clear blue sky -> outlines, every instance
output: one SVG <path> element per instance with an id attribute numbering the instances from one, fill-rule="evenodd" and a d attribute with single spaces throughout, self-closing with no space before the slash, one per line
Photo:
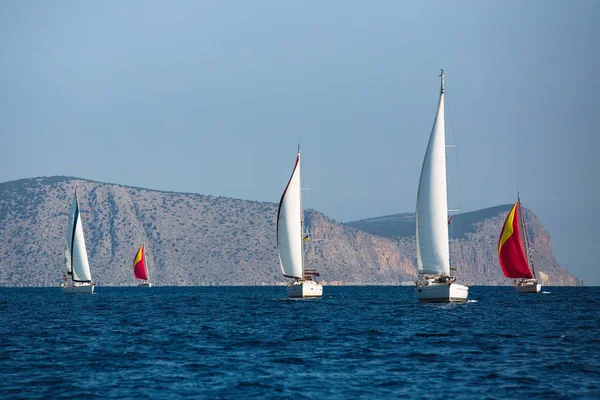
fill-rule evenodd
<path id="1" fill-rule="evenodd" d="M 438 68 L 446 69 L 448 139 L 459 144 L 461 193 L 450 190 L 450 205 L 467 211 L 515 201 L 517 185 L 525 205 L 536 213 L 549 230 L 559 262 L 589 284 L 600 285 L 599 244 L 600 211 L 598 206 L 600 174 L 598 114 L 600 81 L 600 1 L 299 1 L 29 1 L 5 0 L 0 3 L 0 181 L 59 174 L 142 187 L 277 202 L 292 169 L 298 140 L 303 146 L 304 185 L 312 188 L 307 205 L 341 221 L 414 211 L 419 173 L 437 105 Z"/>

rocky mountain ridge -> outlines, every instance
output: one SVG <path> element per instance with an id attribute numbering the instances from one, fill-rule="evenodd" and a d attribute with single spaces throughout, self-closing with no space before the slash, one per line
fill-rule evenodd
<path id="1" fill-rule="evenodd" d="M 70 202 L 76 187 L 79 195 L 84 232 L 93 278 L 99 285 L 108 286 L 135 285 L 131 266 L 136 250 L 142 243 L 146 244 L 148 265 L 153 283 L 159 285 L 275 285 L 286 283 L 280 271 L 276 246 L 275 227 L 277 204 L 186 193 L 165 192 L 67 177 L 43 177 L 0 183 L 0 286 L 55 286 L 64 272 L 63 257 L 66 225 Z M 391 235 L 373 234 L 355 227 L 357 223 L 341 224 L 315 211 L 308 210 L 304 220 L 312 236 L 306 247 L 305 258 L 308 266 L 317 266 L 325 284 L 337 285 L 412 284 L 416 273 L 414 234 Z M 468 284 L 502 285 L 509 284 L 498 267 L 495 252 L 498 232 L 506 212 L 500 211 L 468 224 L 462 236 L 452 240 L 452 255 L 462 281 Z M 545 285 L 576 285 L 582 283 L 558 265 L 552 252 L 550 237 L 536 217 L 529 212 L 533 246 L 540 277 Z M 408 222 L 411 214 L 403 214 Z M 409 230 L 410 221 L 402 229 Z"/>

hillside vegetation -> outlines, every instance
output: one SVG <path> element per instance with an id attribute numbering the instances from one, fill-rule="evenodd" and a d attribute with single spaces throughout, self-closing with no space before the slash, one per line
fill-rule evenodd
<path id="1" fill-rule="evenodd" d="M 64 272 L 63 257 L 67 215 L 75 188 L 78 192 L 86 242 L 93 279 L 100 285 L 134 285 L 131 262 L 138 247 L 145 242 L 151 279 L 156 285 L 277 285 L 285 282 L 280 270 L 276 246 L 275 227 L 277 204 L 185 193 L 164 192 L 66 177 L 50 177 L 19 180 L 0 184 L 0 286 L 52 286 L 57 284 Z M 325 284 L 396 284 L 413 282 L 415 275 L 414 217 L 409 214 L 341 224 L 315 211 L 307 211 L 305 219 L 312 238 L 306 245 L 306 265 L 318 268 Z M 456 235 L 451 246 L 454 262 L 466 284 L 510 284 L 502 275 L 495 256 L 497 237 L 507 206 L 501 206 L 496 211 L 482 210 L 483 214 L 470 213 L 454 217 Z M 558 265 L 553 255 L 549 236 L 532 212 L 527 212 L 537 264 L 544 285 L 580 285 L 579 280 Z"/>

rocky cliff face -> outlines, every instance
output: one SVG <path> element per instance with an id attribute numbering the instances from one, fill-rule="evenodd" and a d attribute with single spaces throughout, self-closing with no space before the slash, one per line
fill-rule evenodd
<path id="1" fill-rule="evenodd" d="M 499 265 L 497 252 L 498 238 L 507 214 L 513 205 L 502 205 L 495 207 L 457 215 L 452 218 L 450 249 L 452 266 L 457 268 L 457 275 L 461 281 L 469 285 L 506 285 L 512 283 L 503 274 Z M 582 285 L 581 280 L 560 267 L 554 255 L 550 237 L 538 218 L 530 210 L 524 209 L 533 256 L 533 262 L 537 276 L 543 285 Z M 415 232 L 415 214 L 400 214 L 351 222 L 346 224 L 368 232 L 375 233 L 396 240 L 401 254 L 416 255 Z M 414 259 L 412 264 L 417 265 Z"/>
<path id="2" fill-rule="evenodd" d="M 88 255 L 94 281 L 102 285 L 130 285 L 136 283 L 132 276 L 132 261 L 138 247 L 145 242 L 151 279 L 157 285 L 274 285 L 283 283 L 276 246 L 275 225 L 277 204 L 256 202 L 193 194 L 162 192 L 64 177 L 52 177 L 9 182 L 0 185 L 0 286 L 44 286 L 57 284 L 64 271 L 63 258 L 67 217 L 75 187 L 78 193 Z M 399 253 L 394 241 L 344 226 L 318 213 L 308 211 L 305 219 L 313 233 L 313 240 L 307 243 L 306 263 L 317 267 L 326 283 L 397 283 L 414 275 L 414 269 Z"/>
<path id="3" fill-rule="evenodd" d="M 192 194 L 163 192 L 65 177 L 27 179 L 0 184 L 0 286 L 52 286 L 57 284 L 64 272 L 63 257 L 67 216 L 75 187 L 78 192 L 89 260 L 94 281 L 101 285 L 131 285 L 136 283 L 132 276 L 132 261 L 138 247 L 145 242 L 151 279 L 157 285 L 273 285 L 285 283 L 280 270 L 276 246 L 275 227 L 277 204 Z M 414 237 L 386 237 L 374 235 L 336 222 L 317 212 L 307 211 L 305 221 L 312 238 L 306 244 L 306 264 L 317 267 L 326 284 L 395 284 L 412 281 L 416 275 Z M 507 284 L 494 258 L 493 229 L 501 224 L 502 215 L 475 223 L 470 233 L 458 240 L 454 256 L 468 284 Z M 553 256 L 549 237 L 536 219 L 538 225 L 533 226 L 536 254 L 543 266 L 539 269 L 546 284 L 577 284 L 578 280 L 558 266 Z"/>

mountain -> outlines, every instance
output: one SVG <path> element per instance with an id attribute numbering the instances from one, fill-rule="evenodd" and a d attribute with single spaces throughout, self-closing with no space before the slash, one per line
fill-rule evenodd
<path id="1" fill-rule="evenodd" d="M 453 215 L 449 228 L 451 258 L 461 282 L 471 285 L 500 285 L 509 283 L 499 267 L 497 253 L 498 237 L 505 219 L 513 204 L 506 204 L 480 210 Z M 538 277 L 544 285 L 581 285 L 582 281 L 559 266 L 553 252 L 550 236 L 540 221 L 531 210 L 523 208 L 525 220 L 527 225 L 533 256 L 533 262 Z M 376 235 L 395 240 L 401 253 L 416 254 L 415 233 L 415 213 L 405 213 L 349 222 L 345 225 Z"/>
<path id="2" fill-rule="evenodd" d="M 344 224 L 346 225 L 375 235 L 391 238 L 399 238 L 415 236 L 415 213 L 404 213 L 349 222 Z M 475 211 L 455 215 L 452 217 L 451 232 L 451 237 L 456 239 L 465 238 L 468 233 L 476 233 L 478 222 L 504 214 L 504 218 L 513 205 L 501 205 L 493 207 Z"/>
<path id="3" fill-rule="evenodd" d="M 61 176 L 18 180 L 0 184 L 0 286 L 56 286 L 65 270 L 63 259 L 67 216 L 75 187 L 78 193 L 86 242 L 93 278 L 100 286 L 135 284 L 131 265 L 138 246 L 145 242 L 152 283 L 159 285 L 277 285 L 285 282 L 280 270 L 276 246 L 275 227 L 277 204 L 195 194 L 158 191 Z M 308 266 L 317 266 L 325 284 L 387 284 L 412 283 L 416 274 L 414 240 L 410 230 L 410 214 L 403 214 L 409 223 L 403 225 L 402 218 L 388 217 L 390 233 L 369 234 L 365 220 L 343 225 L 315 211 L 310 210 L 305 213 L 305 222 L 312 238 L 307 242 L 305 259 Z M 463 237 L 458 239 L 454 257 L 466 282 L 472 284 L 507 284 L 493 258 L 502 212 L 494 216 L 479 219 L 465 227 Z M 546 263 L 541 269 L 544 283 L 561 285 L 580 284 L 579 280 L 558 266 L 552 253 L 549 236 L 536 218 L 531 224 L 537 257 Z M 401 232 L 393 225 L 396 220 L 401 221 Z M 362 224 L 358 230 L 353 224 Z M 468 214 L 454 217 L 460 219 Z"/>

